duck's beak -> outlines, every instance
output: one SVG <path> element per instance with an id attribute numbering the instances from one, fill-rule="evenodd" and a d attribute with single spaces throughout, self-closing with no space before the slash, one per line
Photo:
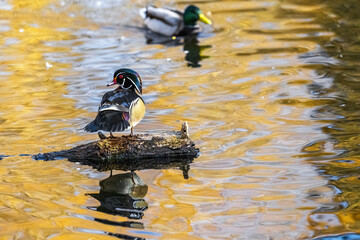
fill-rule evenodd
<path id="1" fill-rule="evenodd" d="M 116 78 L 114 78 L 112 82 L 106 85 L 108 86 L 106 87 L 111 86 L 117 84 Z"/>
<path id="2" fill-rule="evenodd" d="M 200 15 L 199 13 L 199 19 L 200 21 L 210 25 L 212 24 L 212 21 L 206 17 L 202 12 Z"/>

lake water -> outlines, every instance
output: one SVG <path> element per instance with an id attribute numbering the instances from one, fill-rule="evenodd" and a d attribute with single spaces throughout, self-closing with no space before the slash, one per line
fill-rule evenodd
<path id="1" fill-rule="evenodd" d="M 237 239 L 360 239 L 360 173 L 360 67 L 359 0 L 310 0 L 228 1 L 151 1 L 147 3 L 183 9 L 189 3 L 196 4 L 214 22 L 213 27 L 202 25 L 204 31 L 193 40 L 176 39 L 165 44 L 159 43 L 147 44 L 138 10 L 145 5 L 144 1 L 117 0 L 2 0 L 0 4 L 0 164 L 0 239 Z M 133 68 L 142 76 L 143 94 L 147 109 L 145 117 L 135 129 L 135 133 L 145 133 L 157 130 L 178 130 L 184 120 L 188 122 L 191 136 L 202 153 L 190 166 L 189 179 L 185 179 L 179 169 L 150 169 L 137 172 L 140 180 L 148 186 L 146 195 L 134 198 L 124 195 L 104 193 L 104 189 L 114 186 L 108 172 L 103 172 L 65 160 L 37 161 L 27 155 L 66 149 L 97 139 L 97 135 L 84 132 L 82 128 L 96 116 L 98 105 L 115 70 L 121 67 Z M 121 171 L 113 171 L 113 179 L 128 177 Z"/>

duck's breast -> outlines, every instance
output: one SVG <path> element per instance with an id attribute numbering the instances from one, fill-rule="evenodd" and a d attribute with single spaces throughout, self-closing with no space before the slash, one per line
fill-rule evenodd
<path id="1" fill-rule="evenodd" d="M 143 118 L 145 114 L 145 105 L 142 99 L 140 97 L 131 103 L 130 110 L 130 123 L 131 127 L 133 127 L 137 125 Z"/>

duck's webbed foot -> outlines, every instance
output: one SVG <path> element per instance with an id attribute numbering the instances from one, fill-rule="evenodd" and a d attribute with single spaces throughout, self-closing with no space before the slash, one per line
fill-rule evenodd
<path id="1" fill-rule="evenodd" d="M 99 138 L 102 139 L 106 139 L 107 138 L 100 130 L 98 133 Z"/>
<path id="2" fill-rule="evenodd" d="M 111 131 L 110 134 L 109 138 L 115 138 L 115 137 L 112 133 Z"/>

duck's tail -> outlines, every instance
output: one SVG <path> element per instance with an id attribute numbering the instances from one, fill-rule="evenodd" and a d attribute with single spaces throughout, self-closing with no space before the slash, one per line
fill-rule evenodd
<path id="1" fill-rule="evenodd" d="M 89 124 L 84 127 L 84 130 L 90 132 L 95 132 L 101 130 L 111 132 L 121 132 L 130 128 L 129 117 L 129 113 L 125 112 L 121 112 L 117 111 L 108 110 L 106 111 L 100 111 L 94 121 L 90 122 Z"/>
<path id="2" fill-rule="evenodd" d="M 100 126 L 96 124 L 95 121 L 93 121 L 91 122 L 84 127 L 84 130 L 90 132 L 96 132 L 100 130 L 99 127 Z"/>

